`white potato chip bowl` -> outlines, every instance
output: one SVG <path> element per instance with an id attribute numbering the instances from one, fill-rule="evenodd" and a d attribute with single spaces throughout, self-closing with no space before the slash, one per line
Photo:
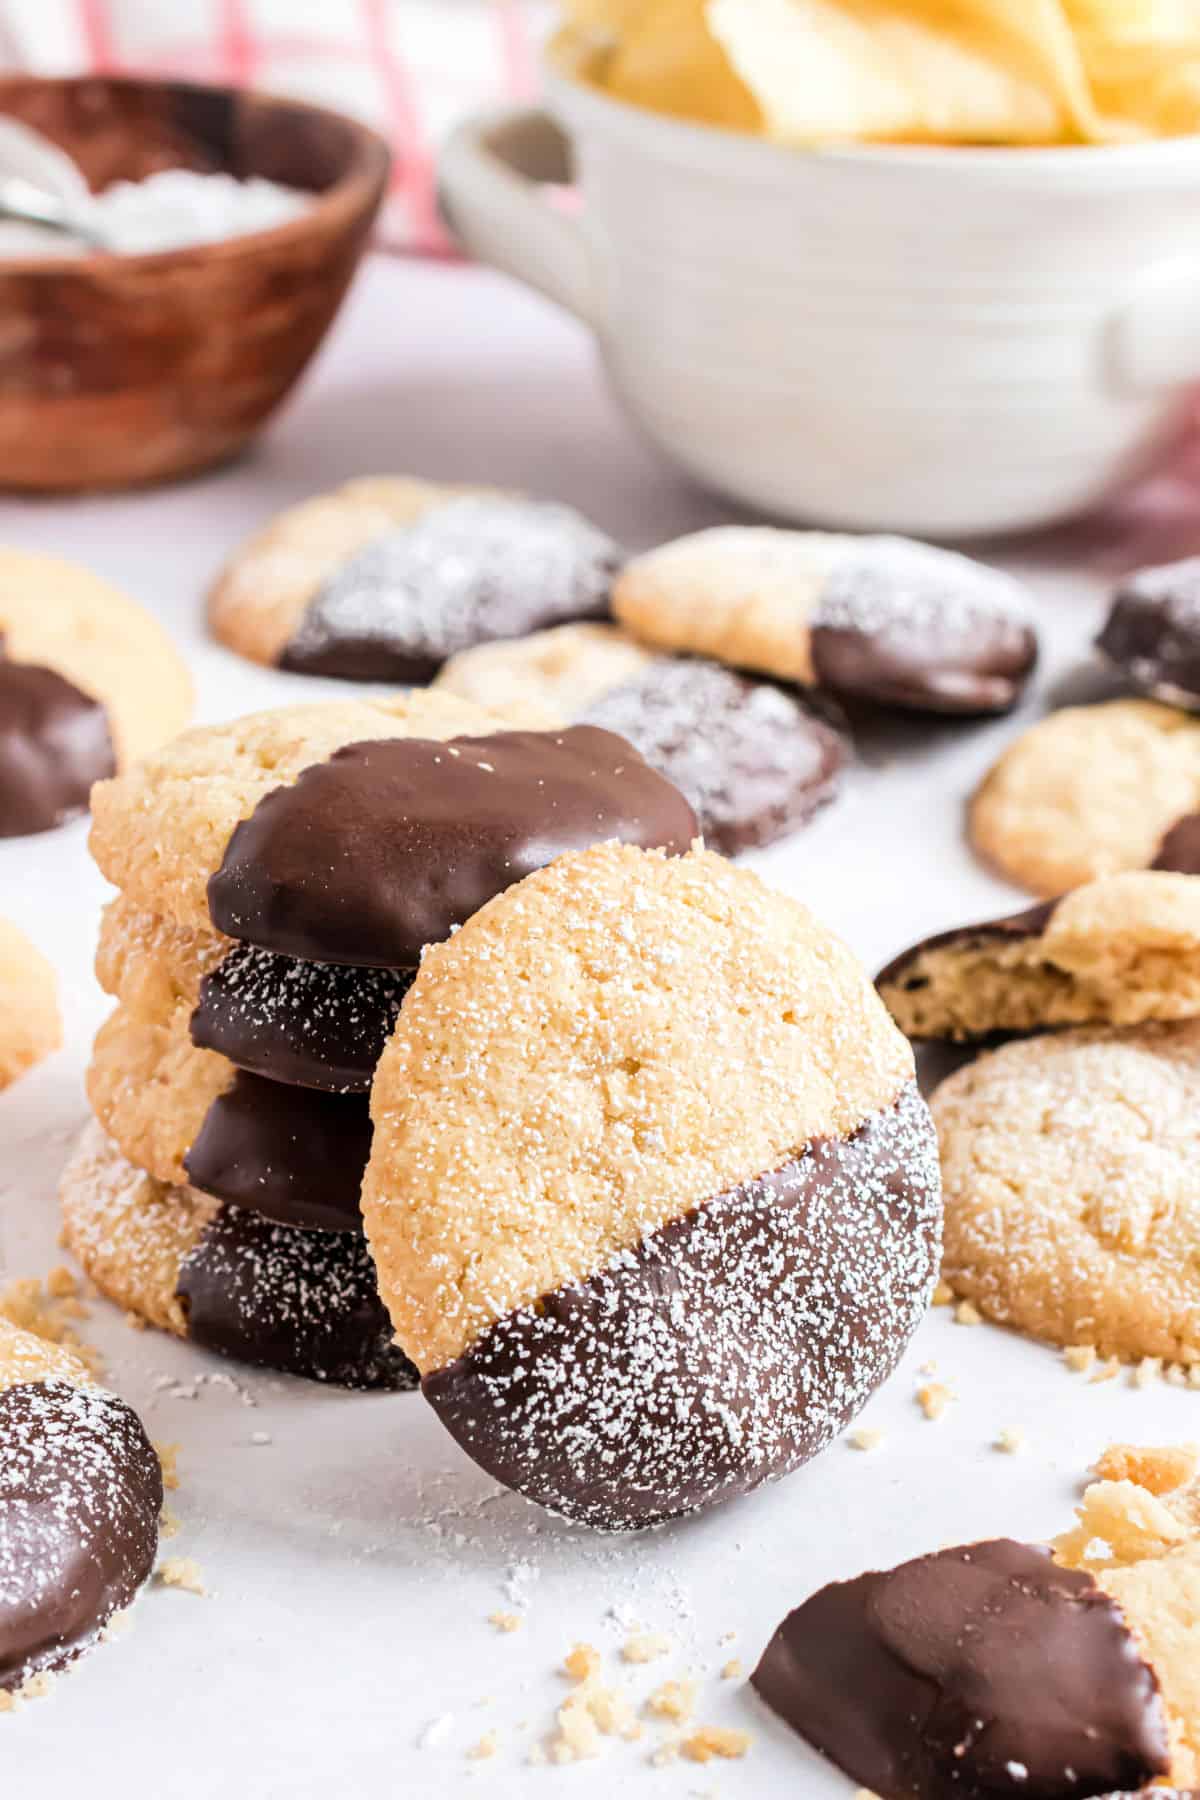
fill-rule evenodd
<path id="1" fill-rule="evenodd" d="M 447 144 L 440 175 L 445 214 L 469 251 L 555 299 L 593 329 L 611 382 L 632 418 L 661 450 L 704 484 L 756 510 L 791 521 L 949 537 L 1032 529 L 1084 512 L 1151 465 L 1189 421 L 1200 380 L 1200 136 L 1120 146 L 1038 149 L 866 145 L 804 151 L 642 110 L 613 99 L 550 59 L 544 110 L 511 109 L 465 124 Z M 565 181 L 571 171 L 580 191 L 578 211 L 551 203 L 542 184 Z"/>

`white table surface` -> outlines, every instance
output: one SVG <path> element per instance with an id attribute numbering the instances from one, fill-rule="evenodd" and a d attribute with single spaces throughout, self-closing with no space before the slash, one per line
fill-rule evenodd
<path id="1" fill-rule="evenodd" d="M 182 1485 L 170 1502 L 184 1524 L 168 1553 L 198 1558 L 209 1593 L 148 1590 L 126 1638 L 91 1655 L 44 1700 L 0 1721 L 0 1777 L 11 1794 L 321 1796 L 609 1794 L 849 1796 L 851 1789 L 765 1712 L 747 1687 L 717 1674 L 732 1655 L 751 1667 L 781 1615 L 823 1581 L 983 1534 L 1047 1535 L 1065 1526 L 1086 1465 L 1109 1440 L 1168 1441 L 1200 1437 L 1200 1394 L 1166 1387 L 1088 1386 L 1051 1352 L 989 1327 L 961 1328 L 943 1310 L 927 1319 L 898 1374 L 862 1417 L 886 1436 L 870 1454 L 841 1443 L 789 1480 L 706 1517 L 639 1537 L 611 1539 L 564 1527 L 495 1487 L 457 1450 L 418 1396 L 359 1396 L 242 1370 L 153 1332 L 135 1333 L 102 1301 L 83 1330 L 107 1355 L 110 1382 L 140 1409 L 155 1441 L 179 1442 Z M 497 278 L 477 271 L 375 260 L 365 271 L 315 371 L 255 454 L 218 475 L 139 497 L 0 505 L 0 541 L 75 556 L 128 589 L 170 625 L 194 664 L 203 721 L 334 688 L 253 668 L 205 640 L 200 595 L 217 563 L 242 534 L 285 504 L 356 474 L 389 470 L 518 486 L 575 503 L 636 546 L 730 515 L 660 465 L 615 414 L 579 330 Z M 766 876 L 803 898 L 873 965 L 926 930 L 1004 908 L 1017 897 L 975 863 L 962 839 L 963 799 L 1020 719 L 981 726 L 901 726 L 875 734 L 840 800 L 812 829 L 756 859 Z M 52 836 L 0 844 L 0 911 L 26 928 L 62 972 L 68 1047 L 0 1099 L 0 1244 L 10 1280 L 56 1264 L 54 1184 L 71 1136 L 86 1116 L 81 1071 L 104 1004 L 89 969 L 103 891 L 78 824 Z M 649 1767 L 648 1752 L 673 1734 L 649 1721 L 641 1743 L 612 1743 L 598 1762 L 541 1770 L 525 1762 L 567 1691 L 556 1666 L 576 1640 L 595 1643 L 613 1680 L 642 1695 L 669 1674 L 699 1678 L 698 1721 L 745 1726 L 755 1741 L 744 1762 Z M 1007 556 L 1031 572 L 1042 598 L 1045 661 L 1025 719 L 1085 653 L 1126 528 L 1104 526 Z M 918 1367 L 933 1357 L 960 1397 L 941 1423 L 926 1422 L 914 1402 Z M 672 1657 L 636 1671 L 616 1655 L 632 1622 L 672 1637 Z M 1200 547 L 1200 529 L 1177 517 L 1153 548 Z M 1014 1458 L 991 1447 L 1001 1427 L 1024 1429 L 1030 1448 Z M 487 1622 L 493 1610 L 521 1612 L 521 1630 L 501 1636 Z M 494 1730 L 497 1755 L 474 1763 L 466 1750 Z"/>

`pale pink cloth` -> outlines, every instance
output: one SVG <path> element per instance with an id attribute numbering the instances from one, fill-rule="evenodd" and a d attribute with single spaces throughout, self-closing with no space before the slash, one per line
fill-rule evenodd
<path id="1" fill-rule="evenodd" d="M 49 74 L 85 72 L 170 74 L 185 79 L 234 83 L 318 101 L 362 118 L 386 135 L 395 153 L 393 184 L 383 222 L 383 237 L 389 245 L 438 254 L 449 247 L 435 212 L 434 175 L 437 146 L 450 127 L 467 112 L 508 99 L 528 99 L 536 89 L 538 46 L 554 14 L 549 0 L 7 0 L 0 12 L 0 67 Z"/>

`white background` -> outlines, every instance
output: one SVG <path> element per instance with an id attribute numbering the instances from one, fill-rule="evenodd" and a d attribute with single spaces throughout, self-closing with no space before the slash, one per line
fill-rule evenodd
<path id="1" fill-rule="evenodd" d="M 612 1540 L 560 1525 L 497 1489 L 460 1454 L 416 1395 L 364 1397 L 240 1370 L 152 1332 L 134 1333 L 102 1302 L 84 1330 L 107 1353 L 110 1382 L 140 1409 L 155 1440 L 181 1443 L 180 1535 L 168 1550 L 199 1559 L 209 1595 L 150 1589 L 127 1638 L 90 1656 L 44 1700 L 0 1721 L 0 1780 L 15 1793 L 375 1797 L 641 1793 L 677 1796 L 849 1795 L 851 1790 L 718 1669 L 735 1654 L 750 1668 L 782 1614 L 824 1580 L 984 1534 L 1046 1535 L 1065 1527 L 1087 1464 L 1109 1440 L 1170 1441 L 1200 1436 L 1200 1393 L 1086 1384 L 1052 1353 L 988 1327 L 957 1327 L 943 1310 L 928 1319 L 896 1379 L 863 1415 L 886 1439 L 870 1454 L 841 1443 L 787 1482 L 704 1518 L 640 1537 Z M 534 300 L 477 270 L 376 261 L 367 268 L 312 379 L 251 459 L 198 482 L 141 496 L 1 506 L 0 541 L 77 557 L 128 589 L 172 627 L 194 665 L 204 721 L 331 687 L 254 669 L 204 639 L 200 596 L 216 566 L 237 539 L 283 505 L 360 472 L 404 472 L 517 487 L 575 503 L 635 547 L 730 515 L 659 465 L 613 412 L 582 334 Z M 975 864 L 961 837 L 964 798 L 1020 719 L 987 726 L 899 725 L 873 732 L 839 802 L 809 831 L 755 860 L 769 877 L 805 900 L 872 965 L 929 929 L 1003 909 L 1019 898 Z M 22 924 L 61 970 L 68 1048 L 0 1099 L 0 1243 L 8 1275 L 42 1274 L 57 1261 L 54 1185 L 70 1139 L 86 1114 L 80 1076 L 104 1004 L 89 971 L 103 889 L 79 824 L 52 836 L 0 844 L 0 911 Z M 648 1752 L 673 1734 L 657 1724 L 588 1765 L 538 1770 L 524 1761 L 567 1691 L 555 1668 L 578 1639 L 601 1648 L 609 1677 L 642 1695 L 668 1675 L 699 1678 L 698 1721 L 745 1726 L 755 1741 L 744 1763 L 649 1767 Z M 1102 610 L 1117 528 L 1106 524 L 1005 558 L 1034 579 L 1047 655 L 1023 719 L 1041 709 L 1061 676 L 1081 663 Z M 913 1399 L 918 1367 L 932 1357 L 960 1397 L 940 1424 L 925 1422 Z M 616 1656 L 631 1622 L 672 1637 L 673 1656 L 638 1672 Z M 991 1448 L 998 1430 L 1024 1429 L 1029 1452 L 1013 1458 Z M 502 1637 L 486 1621 L 494 1610 L 522 1612 L 522 1630 Z M 473 1764 L 466 1749 L 494 1729 L 498 1755 Z M 435 1748 L 420 1744 L 427 1725 L 448 1715 Z"/>

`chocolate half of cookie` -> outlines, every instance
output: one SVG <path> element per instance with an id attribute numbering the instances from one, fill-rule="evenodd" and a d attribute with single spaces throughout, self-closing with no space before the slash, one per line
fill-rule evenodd
<path id="1" fill-rule="evenodd" d="M 925 1105 L 910 1085 L 891 1109 L 869 1119 L 850 1137 L 813 1142 L 794 1160 L 696 1206 L 648 1235 L 615 1260 L 496 1322 L 451 1364 L 424 1374 L 422 1390 L 456 1440 L 496 1479 L 565 1517 L 610 1531 L 638 1528 L 737 1495 L 798 1466 L 822 1449 L 892 1371 L 924 1309 L 938 1261 L 940 1211 L 936 1143 Z"/>
<path id="2" fill-rule="evenodd" d="M 960 555 L 904 539 L 879 537 L 856 540 L 834 560 L 810 623 L 812 664 L 817 682 L 837 695 L 933 714 L 992 714 L 1011 710 L 1036 662 L 1038 648 L 1025 589 L 1013 578 Z"/>
<path id="3" fill-rule="evenodd" d="M 1163 838 L 1151 867 L 1155 870 L 1200 876 L 1200 813 L 1192 813 L 1184 816 L 1169 829 Z"/>
<path id="4" fill-rule="evenodd" d="M 646 760 L 682 792 L 695 811 L 702 834 L 710 846 L 728 855 L 772 842 L 803 825 L 834 796 L 841 771 L 850 757 L 849 738 L 835 708 L 818 702 L 798 688 L 744 674 L 704 659 L 661 657 L 587 706 L 583 719 L 629 740 Z"/>
<path id="5" fill-rule="evenodd" d="M 65 1666 L 89 1646 L 112 1617 L 131 1602 L 151 1572 L 157 1548 L 163 1489 L 160 1463 L 135 1412 L 114 1396 L 67 1379 L 19 1381 L 0 1390 L 0 1689 L 17 1689 L 31 1675 Z"/>
<path id="6" fill-rule="evenodd" d="M 397 969 L 416 967 L 425 945 L 442 940 L 493 896 L 567 851 L 610 840 L 683 852 L 698 831 L 687 801 L 622 739 L 590 726 L 559 732 L 508 732 L 441 742 L 409 738 L 353 744 L 304 772 L 293 785 L 274 789 L 236 829 L 208 889 L 210 914 L 217 929 L 238 940 L 304 960 Z"/>
<path id="7" fill-rule="evenodd" d="M 1105 656 L 1139 687 L 1169 701 L 1192 708 L 1200 707 L 1200 556 L 1137 572 L 1117 592 L 1096 644 Z"/>
<path id="8" fill-rule="evenodd" d="M 563 621 L 606 616 L 613 579 L 624 559 L 620 547 L 568 507 L 499 496 L 467 496 L 434 508 L 411 523 L 383 533 L 339 566 L 324 580 L 279 659 L 283 669 L 352 679 L 420 684 L 430 681 L 450 655 L 482 642 L 516 637 Z"/>
<path id="9" fill-rule="evenodd" d="M 105 707 L 49 668 L 8 660 L 0 637 L 0 837 L 27 835 L 50 830 L 86 809 L 92 784 L 115 774 L 116 758 Z"/>
<path id="10" fill-rule="evenodd" d="M 1006 1539 L 927 1555 L 893 1570 L 826 1587 L 790 1614 L 779 1627 L 752 1677 L 755 1688 L 780 1717 L 849 1776 L 885 1800 L 990 1800 L 1023 1794 L 1045 1800 L 1139 1790 L 1170 1769 L 1167 1722 L 1155 1674 L 1143 1659 L 1120 1609 L 1089 1574 L 1057 1567 L 1046 1550 Z"/>
<path id="11" fill-rule="evenodd" d="M 966 1041 L 1002 1030 L 1030 1029 L 1045 1021 L 1037 1018 L 1038 998 L 1021 979 L 1030 961 L 1030 946 L 1038 944 L 1059 903 L 1052 900 L 994 920 L 951 928 L 921 941 L 894 958 L 877 976 L 876 987 L 893 1017 L 909 1038 Z"/>

